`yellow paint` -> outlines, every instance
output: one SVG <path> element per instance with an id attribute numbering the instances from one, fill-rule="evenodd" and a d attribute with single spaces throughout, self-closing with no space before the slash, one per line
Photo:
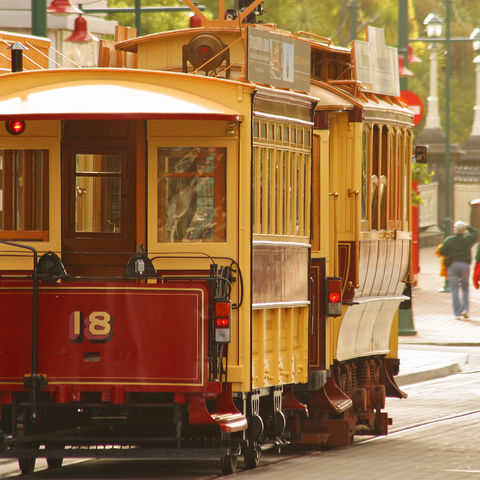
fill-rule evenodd
<path id="1" fill-rule="evenodd" d="M 7 49 L 15 42 L 19 42 L 29 50 L 23 50 L 23 66 L 24 70 L 48 69 L 49 65 L 49 52 L 51 41 L 45 38 L 21 34 L 15 34 L 11 32 L 0 31 L 0 74 L 2 70 L 11 71 L 11 50 Z"/>
<path id="2" fill-rule="evenodd" d="M 307 367 L 308 363 L 308 307 L 297 307 L 295 308 L 276 308 L 253 310 L 252 318 L 252 388 L 259 388 L 292 383 L 303 383 L 307 381 L 308 377 Z"/>
<path id="3" fill-rule="evenodd" d="M 25 132 L 19 136 L 8 135 L 2 127 L 0 131 L 0 150 L 11 149 L 44 149 L 49 151 L 49 202 L 50 206 L 49 219 L 49 239 L 45 242 L 34 241 L 30 242 L 22 242 L 37 249 L 39 256 L 48 251 L 60 252 L 61 248 L 61 208 L 51 208 L 55 205 L 61 205 L 60 133 L 61 125 L 60 121 L 54 120 L 48 121 L 27 121 Z M 18 257 L 12 257 L 0 256 L 0 269 L 32 270 L 32 257 L 30 253 L 22 254 Z M 21 250 L 5 245 L 0 244 L 0 252 L 10 251 L 21 252 Z"/>

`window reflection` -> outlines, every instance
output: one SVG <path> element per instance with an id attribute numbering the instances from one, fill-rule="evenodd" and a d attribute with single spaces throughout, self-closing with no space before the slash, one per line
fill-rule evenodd
<path id="1" fill-rule="evenodd" d="M 226 152 L 225 148 L 206 148 L 180 147 L 176 148 L 158 148 L 158 242 L 212 241 L 217 242 L 226 241 L 226 201 L 225 172 Z"/>

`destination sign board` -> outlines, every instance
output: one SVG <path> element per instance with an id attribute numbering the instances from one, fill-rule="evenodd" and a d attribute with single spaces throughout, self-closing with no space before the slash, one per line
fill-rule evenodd
<path id="1" fill-rule="evenodd" d="M 398 53 L 396 47 L 385 46 L 385 41 L 384 30 L 369 26 L 367 30 L 367 42 L 355 40 L 353 43 L 354 61 L 354 73 L 355 79 L 360 80 L 364 88 L 375 93 L 396 96 L 400 96 L 400 90 L 398 64 Z"/>
<path id="2" fill-rule="evenodd" d="M 247 65 L 247 79 L 252 82 L 281 87 L 308 93 L 310 89 L 310 43 L 273 32 L 249 27 L 247 31 L 248 58 Z"/>

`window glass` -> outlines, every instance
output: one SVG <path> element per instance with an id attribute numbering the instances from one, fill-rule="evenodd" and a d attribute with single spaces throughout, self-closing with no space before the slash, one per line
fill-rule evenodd
<path id="1" fill-rule="evenodd" d="M 368 137 L 367 135 L 368 131 L 363 129 L 362 138 L 362 185 L 361 208 L 362 220 L 367 220 L 367 177 L 368 173 L 367 168 Z"/>
<path id="2" fill-rule="evenodd" d="M 48 150 L 0 150 L 0 231 L 12 231 L 12 236 L 2 235 L 2 238 L 44 240 L 48 240 L 49 211 L 49 189 Z M 17 232 L 23 231 L 43 231 L 46 235 L 35 235 L 23 236 Z"/>
<path id="3" fill-rule="evenodd" d="M 175 147 L 175 148 L 158 148 L 158 242 L 183 242 L 190 241 L 194 242 L 207 241 L 221 242 L 226 240 L 226 148 L 207 148 Z"/>
<path id="4" fill-rule="evenodd" d="M 121 233 L 121 175 L 122 159 L 121 155 L 89 154 L 77 154 L 75 160 L 75 232 L 102 233 Z"/>

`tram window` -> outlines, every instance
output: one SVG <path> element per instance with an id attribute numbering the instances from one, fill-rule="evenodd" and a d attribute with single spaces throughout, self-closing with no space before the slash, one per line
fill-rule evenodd
<path id="1" fill-rule="evenodd" d="M 226 240 L 226 148 L 205 148 L 180 147 L 176 148 L 158 148 L 158 242 L 184 242 L 188 241 L 197 242 L 205 241 L 222 242 Z"/>
<path id="2" fill-rule="evenodd" d="M 368 175 L 367 166 L 367 132 L 368 131 L 364 130 L 362 136 L 362 192 L 361 203 L 362 221 L 367 221 L 367 186 L 368 184 L 367 179 Z"/>
<path id="3" fill-rule="evenodd" d="M 309 236 L 310 196 L 306 194 L 309 192 L 311 179 L 310 172 L 311 161 L 310 154 L 310 144 L 311 136 L 308 128 L 266 122 L 268 126 L 268 131 L 273 130 L 277 136 L 275 142 L 269 139 L 255 138 L 254 174 L 253 218 L 254 234 L 280 235 Z M 298 145 L 292 145 L 288 140 L 302 142 Z M 278 141 L 278 137 L 282 133 L 282 142 Z M 281 142 L 282 148 L 278 148 Z"/>
<path id="4" fill-rule="evenodd" d="M 253 136 L 256 138 L 258 138 L 260 133 L 260 126 L 258 121 L 257 119 L 254 123 L 253 130 Z"/>
<path id="5" fill-rule="evenodd" d="M 0 150 L 0 239 L 48 241 L 49 211 L 49 161 L 48 150 Z"/>
<path id="6" fill-rule="evenodd" d="M 75 160 L 75 231 L 93 233 L 121 233 L 121 177 L 122 159 L 121 155 L 97 154 L 77 154 Z"/>
<path id="7" fill-rule="evenodd" d="M 268 139 L 270 140 L 274 140 L 274 136 L 275 128 L 274 124 L 269 124 L 268 129 Z"/>
<path id="8" fill-rule="evenodd" d="M 266 139 L 267 137 L 267 124 L 265 122 L 261 122 L 260 129 L 260 138 Z"/>

